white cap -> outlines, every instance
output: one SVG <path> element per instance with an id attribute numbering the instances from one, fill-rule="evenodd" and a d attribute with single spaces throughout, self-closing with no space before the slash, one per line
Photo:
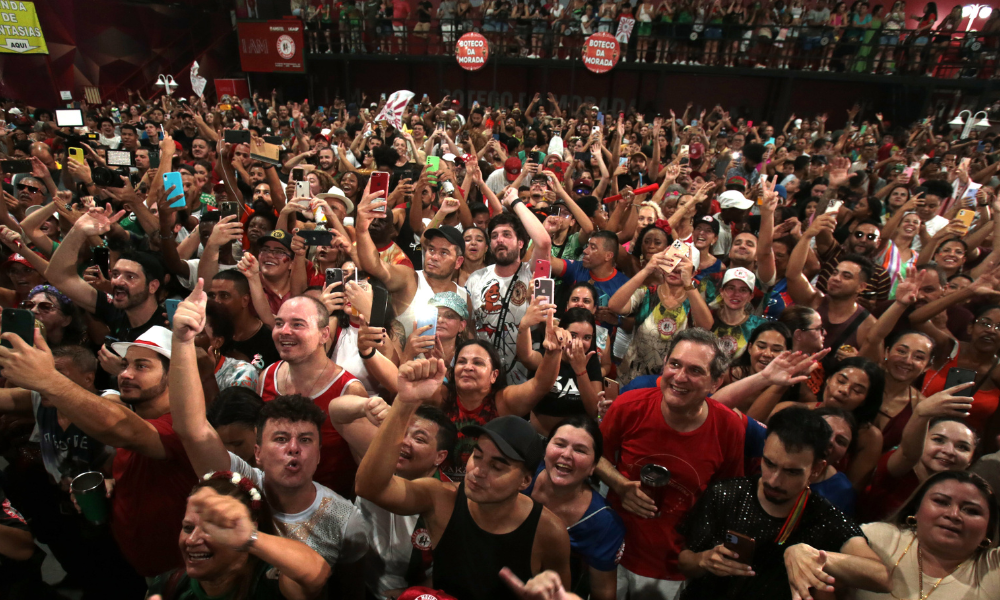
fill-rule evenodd
<path id="1" fill-rule="evenodd" d="M 733 280 L 739 280 L 745 283 L 752 292 L 754 290 L 755 282 L 755 275 L 748 269 L 741 267 L 734 267 L 736 268 L 731 268 L 726 271 L 722 282 L 723 287 L 729 282 Z"/>
<path id="2" fill-rule="evenodd" d="M 170 330 L 160 326 L 153 326 L 133 342 L 120 342 L 112 344 L 112 349 L 119 355 L 124 357 L 130 347 L 138 346 L 150 349 L 164 356 L 169 360 L 171 357 L 172 334 Z"/>
<path id="3" fill-rule="evenodd" d="M 20 115 L 23 113 L 17 108 L 15 107 L 8 110 L 8 114 L 16 115 Z"/>
<path id="4" fill-rule="evenodd" d="M 457 156 L 452 153 L 445 153 L 442 157 L 443 160 L 450 162 L 455 162 Z"/>
<path id="5" fill-rule="evenodd" d="M 746 198 L 742 193 L 737 190 L 728 190 L 719 195 L 718 199 L 721 209 L 736 208 L 742 210 L 746 210 L 752 207 L 754 203 L 753 201 Z"/>
<path id="6" fill-rule="evenodd" d="M 325 193 L 318 194 L 316 197 L 321 199 L 332 198 L 338 199 L 343 202 L 347 213 L 352 213 L 354 210 L 354 203 L 346 197 L 345 193 L 337 186 L 333 186 Z"/>

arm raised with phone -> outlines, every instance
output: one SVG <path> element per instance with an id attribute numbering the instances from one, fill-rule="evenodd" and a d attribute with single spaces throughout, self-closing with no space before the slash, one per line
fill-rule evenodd
<path id="1" fill-rule="evenodd" d="M 359 267 L 371 276 L 383 282 L 392 295 L 394 308 L 399 315 L 403 313 L 415 294 L 417 286 L 416 273 L 412 267 L 399 264 L 389 264 L 381 260 L 377 246 L 371 235 L 370 227 L 375 220 L 388 218 L 386 213 L 377 209 L 386 207 L 386 201 L 380 192 L 371 193 L 370 188 L 370 179 L 358 208 L 356 224 L 357 248 Z"/>

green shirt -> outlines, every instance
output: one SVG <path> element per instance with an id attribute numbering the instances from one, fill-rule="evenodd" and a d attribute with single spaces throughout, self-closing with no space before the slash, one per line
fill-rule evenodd
<path id="1" fill-rule="evenodd" d="M 568 236 L 565 242 L 562 246 L 558 246 L 553 243 L 550 254 L 554 257 L 561 258 L 565 260 L 578 260 L 582 255 L 583 247 L 580 242 L 580 233 L 578 232 Z"/>
<path id="2" fill-rule="evenodd" d="M 220 596 L 210 596 L 206 594 L 198 581 L 187 576 L 182 568 L 176 571 L 167 572 L 155 578 L 149 588 L 151 594 L 161 594 L 165 598 L 172 598 L 176 600 L 230 600 L 235 599 L 238 589 Z M 269 565 L 259 561 L 250 577 L 250 586 L 245 597 L 248 600 L 280 600 L 284 598 L 280 591 L 277 577 L 269 578 L 266 573 L 273 568 Z M 243 577 L 237 580 L 242 583 Z"/>

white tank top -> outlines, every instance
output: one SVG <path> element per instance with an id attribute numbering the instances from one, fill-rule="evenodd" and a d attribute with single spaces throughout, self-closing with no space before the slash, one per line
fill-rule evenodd
<path id="1" fill-rule="evenodd" d="M 413 330 L 417 315 L 416 309 L 426 307 L 428 302 L 435 293 L 428 283 L 422 270 L 416 272 L 418 281 L 416 290 L 410 304 L 404 312 L 400 315 L 397 318 L 404 328 L 406 339 L 410 336 Z M 465 301 L 467 302 L 468 294 L 465 288 L 453 283 L 455 292 Z"/>

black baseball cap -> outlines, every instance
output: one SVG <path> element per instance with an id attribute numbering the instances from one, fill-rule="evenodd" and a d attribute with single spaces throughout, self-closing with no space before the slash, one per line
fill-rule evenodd
<path id="1" fill-rule="evenodd" d="M 275 229 L 259 240 L 260 247 L 263 247 L 264 243 L 271 241 L 275 241 L 279 243 L 287 249 L 291 250 L 291 236 L 288 232 L 279 229 Z"/>
<path id="2" fill-rule="evenodd" d="M 828 163 L 826 156 L 821 154 L 815 154 L 810 157 L 810 162 L 814 164 L 824 164 L 824 165 Z"/>
<path id="3" fill-rule="evenodd" d="M 699 225 L 705 224 L 710 226 L 714 234 L 718 236 L 720 232 L 720 225 L 718 221 L 709 215 L 704 215 L 694 221 L 694 226 L 695 228 Z"/>
<path id="4" fill-rule="evenodd" d="M 443 238 L 448 242 L 458 247 L 460 256 L 464 256 L 465 248 L 464 236 L 454 227 L 442 225 L 436 228 L 425 229 L 424 236 L 427 240 L 437 237 Z"/>
<path id="5" fill-rule="evenodd" d="M 537 434 L 533 426 L 527 421 L 520 417 L 511 415 L 494 419 L 482 426 L 474 425 L 461 428 L 461 434 L 471 437 L 486 435 L 494 442 L 502 454 L 510 459 L 525 463 L 526 467 L 531 473 L 535 472 L 545 453 L 545 440 Z"/>

